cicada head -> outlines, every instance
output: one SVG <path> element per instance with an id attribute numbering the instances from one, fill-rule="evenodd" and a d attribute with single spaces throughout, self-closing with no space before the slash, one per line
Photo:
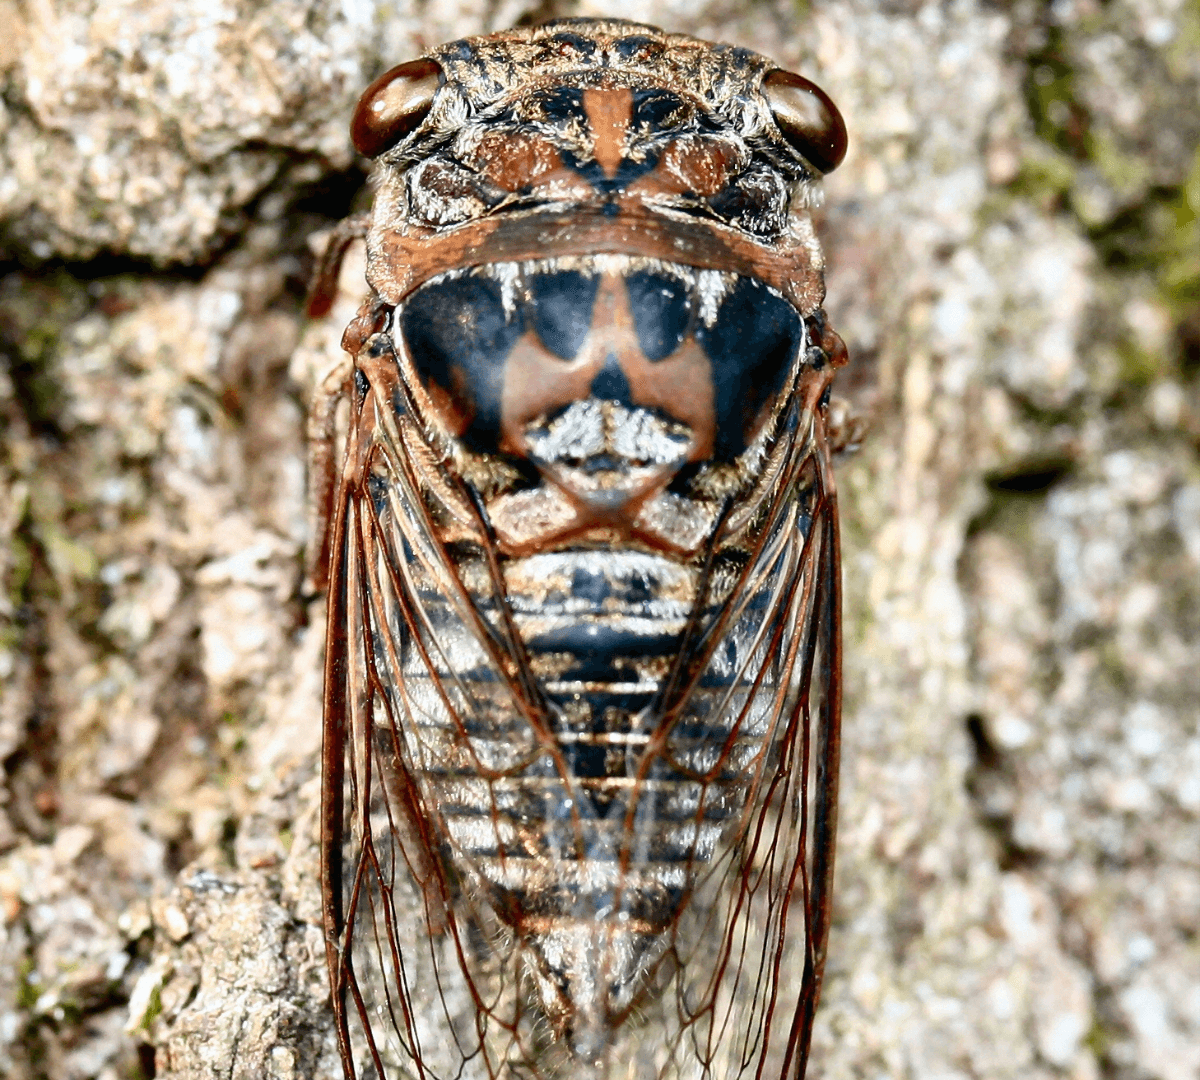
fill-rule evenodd
<path id="1" fill-rule="evenodd" d="M 516 43 L 512 33 L 448 44 L 385 74 L 362 95 L 352 129 L 359 150 L 381 161 L 375 219 L 439 229 L 512 209 L 592 204 L 615 216 L 642 207 L 725 223 L 766 241 L 778 241 L 788 230 L 789 209 L 808 207 L 818 198 L 820 177 L 840 164 L 846 149 L 846 127 L 835 105 L 819 87 L 748 50 L 711 44 L 631 23 L 589 20 L 584 34 L 569 20 L 526 31 Z"/>

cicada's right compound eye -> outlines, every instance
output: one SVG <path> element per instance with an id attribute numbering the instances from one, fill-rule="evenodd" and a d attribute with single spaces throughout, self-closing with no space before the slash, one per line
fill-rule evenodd
<path id="1" fill-rule="evenodd" d="M 376 79 L 361 96 L 351 123 L 350 134 L 355 148 L 365 156 L 374 158 L 391 148 L 420 124 L 429 113 L 437 90 L 444 80 L 440 66 L 431 59 L 418 59 L 395 67 Z"/>
<path id="2" fill-rule="evenodd" d="M 808 79 L 790 72 L 778 69 L 769 73 L 763 81 L 762 88 L 782 135 L 791 146 L 822 173 L 831 172 L 842 162 L 847 149 L 847 130 L 840 112 L 827 94 Z"/>

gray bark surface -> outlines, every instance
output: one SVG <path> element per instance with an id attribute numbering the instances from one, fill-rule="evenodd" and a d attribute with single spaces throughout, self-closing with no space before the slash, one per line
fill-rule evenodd
<path id="1" fill-rule="evenodd" d="M 846 162 L 829 178 L 818 228 L 828 252 L 829 316 L 851 349 L 842 389 L 871 417 L 866 440 L 837 470 L 844 531 L 846 701 L 835 925 L 810 1074 L 813 1078 L 1195 1080 L 1200 1074 L 1200 3 L 1190 0 L 647 2 L 606 10 L 585 0 L 553 14 L 616 14 L 756 49 L 817 80 L 843 109 L 852 139 Z M 441 41 L 553 12 L 508 0 L 440 4 L 88 0 L 0 1 L 0 347 L 0 929 L 0 1073 L 16 1080 L 337 1076 L 325 982 L 316 851 L 323 603 L 300 598 L 306 527 L 303 435 L 307 394 L 336 353 L 346 310 L 311 325 L 300 317 L 311 235 L 351 208 L 363 177 L 345 132 L 356 95 L 379 72 Z"/>

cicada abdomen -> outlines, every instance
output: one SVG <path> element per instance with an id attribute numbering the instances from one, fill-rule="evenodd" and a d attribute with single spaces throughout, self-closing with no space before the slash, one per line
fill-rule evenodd
<path id="1" fill-rule="evenodd" d="M 822 315 L 822 263 L 806 210 L 846 147 L 841 117 L 822 91 L 755 54 L 617 21 L 575 20 L 446 45 L 381 77 L 362 97 L 352 130 L 358 148 L 377 159 L 377 188 L 366 234 L 370 293 L 344 340 L 354 358 L 348 446 L 330 526 L 324 775 L 323 880 L 333 995 L 347 1076 L 467 1078 L 795 1078 L 803 1075 L 827 940 L 836 800 L 840 661 L 837 515 L 825 425 L 831 379 L 846 353 Z"/>

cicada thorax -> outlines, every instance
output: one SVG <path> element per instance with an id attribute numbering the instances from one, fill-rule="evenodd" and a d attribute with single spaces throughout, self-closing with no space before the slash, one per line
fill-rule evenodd
<path id="1" fill-rule="evenodd" d="M 822 92 L 755 55 L 613 21 L 581 21 L 451 45 L 385 75 L 365 93 L 354 123 L 355 144 L 382 161 L 367 243 L 370 298 L 344 340 L 355 356 L 355 409 L 336 534 L 327 683 L 327 884 L 346 893 L 328 904 L 333 978 L 349 1075 L 348 987 L 377 1069 L 389 1063 L 378 1046 L 394 1035 L 397 1065 L 423 1075 L 608 1077 L 630 1024 L 656 1022 L 662 1043 L 620 1066 L 629 1077 L 801 1075 L 827 928 L 838 696 L 836 518 L 822 421 L 833 371 L 845 352 L 821 315 L 821 257 L 805 213 L 820 174 L 841 160 L 846 130 Z M 405 947 L 397 896 L 414 887 L 430 940 Z M 437 986 L 436 1018 L 423 1027 L 416 971 Z M 345 783 L 349 833 L 337 823 Z"/>
<path id="2" fill-rule="evenodd" d="M 426 404 L 424 414 L 475 453 L 500 455 L 523 470 L 523 477 L 494 481 L 489 515 L 504 552 L 537 551 L 573 539 L 693 552 L 712 530 L 714 498 L 693 498 L 689 483 L 705 465 L 709 489 L 738 483 L 738 459 L 779 404 L 804 337 L 801 318 L 786 300 L 753 278 L 622 256 L 590 256 L 522 264 L 504 263 L 443 275 L 415 291 L 397 315 L 407 375 Z"/>

